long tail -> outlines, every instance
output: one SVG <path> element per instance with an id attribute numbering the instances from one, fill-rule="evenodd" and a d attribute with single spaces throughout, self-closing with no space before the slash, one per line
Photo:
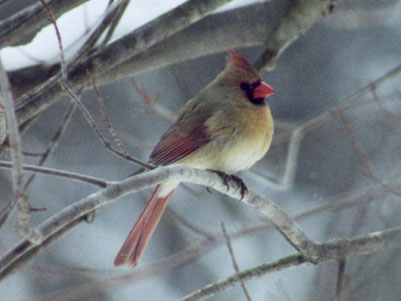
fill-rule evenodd
<path id="1" fill-rule="evenodd" d="M 146 206 L 129 234 L 117 255 L 114 261 L 114 265 L 118 266 L 123 264 L 127 264 L 132 266 L 136 266 L 140 257 L 144 251 L 168 203 L 168 202 L 172 195 L 176 185 L 173 185 L 164 183 L 157 186 Z"/>

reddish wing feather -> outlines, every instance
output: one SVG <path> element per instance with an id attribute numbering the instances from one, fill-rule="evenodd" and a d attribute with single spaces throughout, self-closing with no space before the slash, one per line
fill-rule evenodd
<path id="1" fill-rule="evenodd" d="M 168 130 L 162 137 L 154 149 L 150 156 L 150 162 L 156 165 L 166 165 L 171 164 L 185 157 L 193 152 L 210 141 L 210 138 L 206 132 L 206 128 L 203 124 L 194 127 L 187 135 L 183 135 L 178 132 L 178 130 L 173 128 Z"/>

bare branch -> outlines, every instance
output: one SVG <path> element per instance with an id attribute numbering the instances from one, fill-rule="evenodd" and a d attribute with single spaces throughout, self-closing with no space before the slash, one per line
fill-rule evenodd
<path id="1" fill-rule="evenodd" d="M 30 34 L 36 32 L 43 27 L 49 24 L 48 15 L 43 10 L 42 4 L 38 2 L 27 7 L 23 10 L 0 22 L 0 48 L 13 45 L 19 42 Z M 55 18 L 57 18 L 66 12 L 88 1 L 89 0 L 47 0 L 46 4 L 52 11 Z"/>
<path id="2" fill-rule="evenodd" d="M 78 220 L 96 210 L 124 196 L 163 182 L 169 179 L 184 181 L 207 186 L 237 199 L 241 199 L 240 187 L 238 187 L 236 182 L 229 182 L 228 190 L 223 180 L 213 172 L 193 169 L 182 166 L 161 168 L 140 174 L 122 181 L 112 183 L 104 189 L 94 193 L 66 208 L 40 225 L 37 229 L 44 237 L 43 243 L 47 244 L 47 240 L 52 240 L 54 235 L 58 237 L 60 231 L 63 232 Z M 243 202 L 252 206 L 271 219 L 279 229 L 293 245 L 301 245 L 303 252 L 303 261 L 316 262 L 376 251 L 382 248 L 395 247 L 401 244 L 401 229 L 372 233 L 368 235 L 353 239 L 334 240 L 318 246 L 311 241 L 300 241 L 304 235 L 290 218 L 276 206 L 272 206 L 269 201 L 252 191 L 248 191 L 243 198 Z M 18 258 L 40 246 L 35 246 L 25 240 L 0 259 L 0 277 L 4 277 L 10 270 L 6 267 L 17 265 Z M 310 245 L 304 248 L 305 243 Z M 285 219 L 289 219 L 289 224 Z"/>
<path id="3" fill-rule="evenodd" d="M 387 230 L 376 232 L 350 239 L 340 239 L 327 243 L 321 244 L 322 256 L 318 261 L 319 262 L 342 258 L 348 256 L 354 256 L 374 252 L 380 249 L 387 248 L 401 247 L 401 226 Z M 225 279 L 209 285 L 195 292 L 180 299 L 180 301 L 186 301 L 205 300 L 243 281 L 261 277 L 261 276 L 293 267 L 312 263 L 303 254 L 299 253 L 278 260 L 273 262 L 263 264 L 247 270 L 235 274 Z"/>
<path id="4" fill-rule="evenodd" d="M 339 110 L 345 111 L 347 109 L 353 106 L 355 102 L 361 99 L 361 97 L 371 92 L 372 86 L 377 87 L 401 73 L 401 64 L 400 64 L 382 76 L 368 84 L 346 98 L 338 105 L 322 113 L 317 116 L 305 121 L 292 129 L 290 136 L 286 161 L 284 171 L 285 169 L 284 175 L 279 184 L 272 181 L 269 184 L 277 190 L 286 190 L 292 186 L 294 179 L 298 162 L 297 162 L 301 144 L 305 135 L 312 130 L 326 123 L 334 117 Z M 367 176 L 374 181 L 378 183 L 386 189 L 391 192 L 398 195 L 394 190 L 382 183 L 369 171 L 370 168 L 365 155 L 364 163 L 366 164 L 368 172 Z M 354 147 L 361 156 L 364 157 L 363 152 L 359 147 L 359 150 L 354 137 L 353 139 Z"/>
<path id="5" fill-rule="evenodd" d="M 115 14 L 114 14 L 110 23 L 110 25 L 105 37 L 102 42 L 100 46 L 100 49 L 104 47 L 109 41 L 111 38 L 127 7 L 130 2 L 130 0 L 123 0 L 121 4 L 119 4 L 118 8 Z"/>
<path id="6" fill-rule="evenodd" d="M 152 171 L 140 174 L 117 183 L 111 184 L 104 189 L 92 194 L 85 198 L 66 208 L 37 227 L 38 232 L 40 233 L 44 241 L 57 234 L 60 230 L 76 220 L 109 203 L 126 195 L 134 193 L 167 180 L 172 179 L 182 182 L 189 182 L 210 187 L 237 199 L 241 199 L 241 190 L 235 181 L 230 182 L 228 187 L 221 178 L 214 172 L 193 169 L 182 166 L 160 168 Z M 272 220 L 272 221 L 286 237 L 291 244 L 299 250 L 302 250 L 312 258 L 315 254 L 315 245 L 299 228 L 292 219 L 291 219 L 272 202 L 266 199 L 254 192 L 250 191 L 244 195 L 242 202 L 253 207 Z M 0 271 L 5 269 L 26 252 L 35 246 L 29 243 L 23 242 L 18 246 L 5 255 L 3 259 L 0 259 Z M 25 248 L 21 249 L 22 244 Z"/>
<path id="7" fill-rule="evenodd" d="M 349 121 L 346 120 L 340 108 L 338 107 L 337 106 L 337 110 L 334 111 L 334 113 L 343 125 L 349 136 L 351 140 L 352 147 L 355 151 L 361 158 L 367 172 L 370 177 L 374 177 L 373 172 L 366 155 L 365 153 L 360 146 L 351 128 Z"/>
<path id="8" fill-rule="evenodd" d="M 230 239 L 223 222 L 221 224 L 221 228 L 223 233 L 230 256 L 235 272 L 239 273 L 239 268 L 235 258 L 231 243 Z M 245 286 L 245 284 L 242 280 L 240 284 L 241 286 L 245 296 L 248 301 L 251 301 L 250 295 Z"/>
<path id="9" fill-rule="evenodd" d="M 281 21 L 277 28 L 265 38 L 265 49 L 261 56 L 257 60 L 254 65 L 255 69 L 259 71 L 265 68 L 273 69 L 276 61 L 283 51 L 309 29 L 320 17 L 323 13 L 334 0 L 298 0 L 292 2 L 291 6 L 286 16 Z"/>
<path id="10" fill-rule="evenodd" d="M 104 15 L 102 20 L 96 29 L 94 30 L 85 43 L 80 49 L 68 66 L 69 70 L 74 66 L 81 62 L 83 58 L 86 58 L 91 51 L 92 51 L 102 35 L 108 29 L 111 24 L 116 24 L 117 20 L 121 17 L 123 12 L 128 4 L 130 0 L 120 0 L 114 4 L 109 4 Z M 105 46 L 105 43 L 109 37 L 109 33 L 112 28 L 110 28 L 107 33 L 107 35 L 98 50 Z"/>
<path id="11" fill-rule="evenodd" d="M 14 0 L 4 0 L 0 2 L 0 9 L 3 5 L 4 6 L 8 4 L 12 1 Z"/>
<path id="12" fill-rule="evenodd" d="M 0 97 L 0 145 L 4 142 L 7 137 L 7 132 L 6 119 L 4 106 L 4 102 L 3 97 Z M 0 92 L 1 94 L 1 90 Z"/>
<path id="13" fill-rule="evenodd" d="M 100 187 L 104 188 L 111 183 L 101 179 L 89 176 L 71 172 L 58 170 L 59 169 L 54 169 L 50 168 L 24 164 L 22 167 L 24 171 L 28 171 L 37 174 L 37 173 L 46 175 L 50 175 L 75 180 L 79 182 L 86 183 Z M 10 162 L 0 161 L 0 168 L 6 168 L 8 169 L 12 167 L 12 165 Z"/>
<path id="14" fill-rule="evenodd" d="M 177 114 L 171 111 L 157 103 L 157 101 L 150 96 L 145 89 L 144 89 L 137 84 L 135 80 L 132 79 L 132 83 L 135 89 L 140 96 L 144 104 L 148 106 L 154 113 L 171 122 L 175 121 L 177 117 Z"/>
<path id="15" fill-rule="evenodd" d="M 0 102 L 4 108 L 5 117 L 11 156 L 13 191 L 14 195 L 11 201 L 2 212 L 0 223 L 1 226 L 5 221 L 17 203 L 19 208 L 18 223 L 20 232 L 25 234 L 33 232 L 28 227 L 30 208 L 28 199 L 24 196 L 24 176 L 22 170 L 22 160 L 23 162 L 21 139 L 15 114 L 14 103 L 9 84 L 6 72 L 4 70 L 1 58 L 0 59 Z"/>
<path id="16" fill-rule="evenodd" d="M 14 101 L 11 92 L 6 72 L 5 71 L 1 59 L 0 60 L 0 97 L 6 120 L 8 136 L 9 140 L 11 155 L 12 165 L 13 182 L 14 194 L 16 199 L 23 194 L 23 188 L 24 179 L 22 175 L 22 154 L 21 139 L 19 133 L 18 126 L 15 114 L 14 105 Z"/>
<path id="17" fill-rule="evenodd" d="M 370 85 L 372 95 L 374 100 L 377 104 L 384 116 L 386 121 L 394 122 L 396 124 L 400 125 L 401 123 L 398 117 L 391 112 L 385 108 L 379 96 L 377 91 L 377 87 L 373 84 Z M 400 4 L 401 6 L 401 1 Z"/>
<path id="18" fill-rule="evenodd" d="M 67 80 L 67 69 L 65 61 L 64 51 L 60 32 L 57 25 L 56 20 L 52 12 L 48 6 L 46 4 L 44 0 L 40 0 L 45 11 L 54 27 L 56 34 L 60 52 L 61 68 L 61 74 L 64 79 Z"/>
<path id="19" fill-rule="evenodd" d="M 124 62 L 155 44 L 165 39 L 207 15 L 222 5 L 232 0 L 190 0 L 144 25 L 127 35 L 122 39 L 116 41 L 105 47 L 103 51 L 97 52 L 87 60 L 73 68 L 68 74 L 69 84 L 72 89 L 82 85 L 87 86 L 86 77 L 86 69 L 96 77 L 100 74 L 105 73 L 113 67 Z M 56 101 L 63 95 L 63 90 L 59 85 L 57 77 L 53 76 L 44 84 L 25 94 L 17 100 L 17 115 L 20 123 L 26 121 L 47 108 Z"/>
<path id="20" fill-rule="evenodd" d="M 237 199 L 241 199 L 240 187 L 236 187 L 238 183 L 230 181 L 228 188 L 220 177 L 214 172 L 199 170 L 181 166 L 161 168 L 134 176 L 120 182 L 115 182 L 109 185 L 104 189 L 92 194 L 68 207 L 38 226 L 38 231 L 44 238 L 43 243 L 47 244 L 47 240 L 52 240 L 52 236 L 57 236 L 77 220 L 106 205 L 122 197 L 161 183 L 169 179 L 185 182 L 189 182 L 210 187 L 222 193 Z M 316 244 L 307 237 L 292 220 L 273 203 L 254 192 L 249 190 L 244 196 L 242 202 L 251 206 L 269 218 L 292 245 L 303 252 L 302 262 L 317 262 L 377 251 L 383 248 L 396 247 L 401 244 L 401 229 L 397 228 L 380 232 L 373 233 L 353 239 L 343 239 L 335 240 L 320 245 Z M 4 271 L 12 271 L 6 267 L 17 265 L 18 258 L 40 246 L 35 246 L 25 240 L 0 259 L 0 278 L 5 276 Z"/>
<path id="21" fill-rule="evenodd" d="M 375 252 L 382 249 L 400 247 L 401 243 L 401 227 L 396 227 L 390 229 L 374 232 L 354 238 L 334 239 L 326 243 L 320 245 L 320 260 L 328 260 L 360 255 Z"/>
<path id="22" fill-rule="evenodd" d="M 105 287 L 116 288 L 116 285 L 122 285 L 137 280 L 145 279 L 161 272 L 174 269 L 192 261 L 224 242 L 222 235 L 217 233 L 194 244 L 193 244 L 179 252 L 161 260 L 144 268 L 139 268 L 124 274 L 110 277 L 103 280 L 92 283 L 86 283 L 81 286 L 75 286 L 55 292 L 63 293 L 63 295 L 74 296 L 78 294 L 86 296 L 90 296 L 100 287 Z M 329 210 L 342 210 L 370 203 L 378 198 L 380 194 L 379 189 L 375 189 L 373 195 L 371 190 L 362 194 L 356 194 L 353 198 L 345 200 L 341 199 L 330 201 L 326 204 L 310 210 L 298 214 L 293 218 L 298 220 Z M 0 279 L 5 277 L 8 273 L 29 260 L 42 249 L 61 236 L 61 234 L 70 230 L 78 223 L 85 219 L 81 218 L 73 223 L 69 224 L 59 233 L 44 241 L 40 248 L 34 248 L 26 252 L 3 271 L 0 275 Z M 259 223 L 230 234 L 233 240 L 234 239 L 259 232 L 268 230 L 272 228 L 271 223 Z M 22 245 L 22 250 L 28 246 Z"/>
<path id="23" fill-rule="evenodd" d="M 116 288 L 116 285 L 124 285 L 133 281 L 142 280 L 164 271 L 172 270 L 195 260 L 207 252 L 225 242 L 221 234 L 217 233 L 191 245 L 175 254 L 158 261 L 144 268 L 140 268 L 121 275 L 113 276 L 97 282 L 83 285 L 61 290 L 56 292 L 60 295 L 66 295 L 70 296 L 78 294 L 85 296 L 91 296 L 100 287 Z M 343 210 L 348 208 L 370 203 L 374 201 L 375 195 L 370 191 L 361 195 L 357 195 L 353 198 L 349 200 L 345 200 L 341 199 L 329 201 L 328 204 L 300 213 L 293 217 L 296 221 L 302 219 L 320 212 L 325 212 L 329 210 Z M 242 238 L 245 235 L 249 235 L 268 230 L 272 228 L 270 223 L 259 223 L 232 233 L 230 235 L 232 239 Z M 374 192 L 378 194 L 379 190 Z"/>
<path id="24" fill-rule="evenodd" d="M 101 112 L 102 112 L 105 126 L 109 131 L 109 132 L 113 138 L 117 146 L 117 150 L 122 154 L 126 156 L 127 155 L 126 151 L 125 151 L 122 143 L 120 137 L 116 131 L 108 114 L 102 97 L 101 94 L 96 85 L 95 79 L 91 76 L 90 72 L 88 70 L 88 75 L 89 81 L 92 86 L 97 98 Z"/>
<path id="25" fill-rule="evenodd" d="M 167 207 L 165 213 L 173 219 L 175 220 L 181 225 L 190 231 L 196 234 L 201 236 L 207 240 L 213 240 L 214 238 L 211 233 L 208 233 L 208 232 L 201 229 L 192 223 L 187 219 L 183 217 L 178 214 L 173 210 Z"/>
<path id="26" fill-rule="evenodd" d="M 234 48 L 255 45 L 259 45 L 263 39 L 275 26 L 283 15 L 288 1 L 274 0 L 263 3 L 257 3 L 253 5 L 208 16 L 160 42 L 113 68 L 106 67 L 106 71 L 100 76 L 96 74 L 98 86 L 142 72 L 199 57 L 208 54 L 226 50 L 228 48 Z M 10 79 L 14 93 L 19 96 L 24 93 L 45 82 L 59 70 L 59 64 L 51 66 L 34 66 L 10 72 Z M 126 35 L 117 40 L 124 44 L 131 44 L 134 36 Z M 84 66 L 92 64 L 90 58 L 80 63 Z M 83 67 L 76 72 L 85 72 L 85 68 Z M 250 20 L 247 16 L 249 15 L 255 16 Z M 104 50 L 100 50 L 99 60 Z M 87 78 L 82 78 L 83 85 Z"/>
<path id="27" fill-rule="evenodd" d="M 246 270 L 242 272 L 237 273 L 223 280 L 208 285 L 203 288 L 192 293 L 180 299 L 180 301 L 186 301 L 205 300 L 231 287 L 236 285 L 240 282 L 249 280 L 255 278 L 260 277 L 263 275 L 279 271 L 304 264 L 310 264 L 305 257 L 300 254 L 295 254 L 273 262 L 260 265 L 251 269 Z"/>
<path id="28" fill-rule="evenodd" d="M 341 294 L 344 280 L 344 276 L 346 260 L 344 258 L 338 260 L 338 267 L 336 285 L 336 297 L 335 301 L 340 301 Z"/>
<path id="29" fill-rule="evenodd" d="M 46 149 L 43 154 L 40 154 L 41 157 L 38 163 L 38 166 L 42 166 L 47 160 L 49 157 L 55 150 L 58 146 L 59 142 L 65 131 L 72 117 L 75 110 L 75 103 L 71 102 L 69 109 L 67 111 L 59 129 L 58 129 L 49 143 Z M 37 174 L 32 174 L 28 179 L 25 184 L 24 190 L 28 189 L 27 188 L 34 179 L 36 175 Z"/>
<path id="30" fill-rule="evenodd" d="M 55 19 L 52 13 L 43 0 L 41 0 L 43 6 L 49 16 L 49 18 L 54 26 L 60 50 L 61 62 L 61 73 L 59 73 L 52 78 L 52 82 L 58 80 L 61 87 L 72 99 L 78 106 L 89 124 L 95 132 L 100 140 L 103 142 L 107 149 L 111 150 L 113 153 L 123 158 L 133 162 L 145 168 L 152 169 L 153 166 L 137 159 L 125 153 L 115 149 L 106 139 L 100 131 L 96 125 L 88 110 L 86 108 L 76 93 L 72 89 L 68 80 L 67 67 L 64 57 L 63 51 L 63 46 L 61 36 Z M 93 78 L 91 75 L 89 70 L 85 70 L 96 92 L 99 94 Z M 119 144 L 119 138 L 114 136 L 117 142 L 119 148 L 121 148 L 121 144 Z M 84 46 L 84 50 L 86 50 L 85 45 Z M 111 121 L 109 125 L 111 126 Z M 118 1 L 122 2 L 123 0 Z"/>
<path id="31" fill-rule="evenodd" d="M 120 152 L 119 150 L 114 148 L 107 140 L 101 132 L 94 121 L 89 112 L 76 94 L 69 86 L 69 85 L 65 83 L 61 83 L 62 87 L 68 94 L 78 105 L 86 120 L 94 131 L 101 142 L 103 142 L 104 146 L 114 154 L 121 158 L 125 159 L 134 163 L 144 168 L 149 169 L 153 169 L 154 167 L 153 165 L 149 164 L 129 155 L 130 154 Z"/>

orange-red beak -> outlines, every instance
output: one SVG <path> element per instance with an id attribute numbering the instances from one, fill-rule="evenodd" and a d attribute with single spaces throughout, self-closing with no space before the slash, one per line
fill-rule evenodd
<path id="1" fill-rule="evenodd" d="M 275 93 L 275 92 L 272 87 L 265 83 L 266 82 L 261 82 L 255 89 L 253 93 L 253 98 L 256 99 L 260 98 L 263 99 Z"/>

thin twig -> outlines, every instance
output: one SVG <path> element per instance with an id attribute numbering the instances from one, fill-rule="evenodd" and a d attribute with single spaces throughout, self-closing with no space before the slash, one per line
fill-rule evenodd
<path id="1" fill-rule="evenodd" d="M 45 151 L 41 154 L 38 156 L 42 156 L 37 164 L 38 166 L 42 166 L 53 152 L 58 148 L 59 142 L 67 127 L 70 121 L 75 110 L 75 103 L 71 102 L 70 106 L 66 113 L 64 118 L 60 126 L 49 143 Z M 26 190 L 35 178 L 36 174 L 32 174 L 28 179 L 25 185 L 24 190 Z"/>
<path id="2" fill-rule="evenodd" d="M 103 118 L 105 126 L 108 129 L 116 144 L 119 152 L 124 155 L 127 155 L 126 151 L 125 151 L 122 143 L 120 137 L 116 131 L 108 114 L 102 97 L 101 94 L 96 85 L 95 79 L 88 70 L 87 72 L 89 81 L 92 86 L 95 93 L 96 94 L 100 109 L 103 115 Z"/>
<path id="3" fill-rule="evenodd" d="M 265 68 L 270 70 L 274 69 L 276 61 L 286 48 L 305 33 L 309 28 L 312 25 L 321 17 L 323 12 L 327 10 L 327 7 L 335 0 L 299 0 L 297 1 L 292 1 L 291 6 L 286 16 L 281 21 L 277 28 L 270 33 L 265 39 L 265 48 L 262 54 L 256 61 L 254 65 L 256 70 L 260 71 Z"/>
<path id="4" fill-rule="evenodd" d="M 391 193 L 392 194 L 396 196 L 401 197 L 401 192 L 397 191 L 389 185 L 384 183 L 379 179 L 375 176 L 367 173 L 362 170 L 360 172 L 372 181 L 377 184 L 381 187 L 386 191 Z"/>
<path id="5" fill-rule="evenodd" d="M 43 242 L 42 247 L 33 247 L 28 243 L 22 242 L 2 258 L 0 260 L 0 269 L 5 265 L 1 263 L 7 264 L 7 268 L 2 272 L 0 274 L 0 280 L 10 273 L 17 267 L 25 263 L 35 255 L 42 248 L 58 238 L 67 231 L 72 229 L 76 224 L 73 218 L 66 222 L 66 225 L 61 227 L 60 232 L 56 232 Z M 167 268 L 167 269 L 179 266 L 200 256 L 202 250 L 206 251 L 210 248 L 217 245 L 221 240 L 218 235 L 212 240 L 203 240 L 198 244 L 200 245 L 178 253 L 171 258 L 163 260 L 155 267 L 158 272 L 162 270 L 160 265 Z M 351 206 L 357 206 L 361 203 L 368 203 L 378 199 L 373 196 L 371 191 L 367 191 L 365 194 L 357 195 L 355 199 L 337 202 L 331 201 L 327 204 L 300 214 L 295 217 L 296 219 L 303 218 L 328 209 L 337 210 L 348 208 Z M 271 224 L 264 223 L 263 225 L 257 225 L 247 229 L 242 230 L 237 233 L 233 234 L 233 238 L 238 237 L 246 233 L 250 234 L 253 233 L 271 228 Z M 120 285 L 122 281 L 130 281 L 138 275 L 134 272 L 131 277 L 118 277 Z M 79 219 L 79 223 L 85 219 Z M 146 271 L 144 275 L 150 275 Z M 86 283 L 85 288 L 90 287 Z M 107 285 L 107 281 L 102 284 Z M 92 286 L 93 290 L 97 286 Z M 380 193 L 379 191 L 375 191 L 376 193 Z M 63 210 L 67 211 L 67 208 Z"/>
<path id="6" fill-rule="evenodd" d="M 106 46 L 113 34 L 120 21 L 122 16 L 124 13 L 126 9 L 129 4 L 130 0 L 124 0 L 118 7 L 117 12 L 114 14 L 109 26 L 108 30 L 105 37 L 101 43 L 100 48 L 100 49 Z"/>
<path id="7" fill-rule="evenodd" d="M 133 162 L 147 169 L 155 168 L 153 166 L 124 153 L 122 153 L 114 148 L 107 140 L 99 130 L 89 112 L 84 105 L 76 93 L 72 89 L 69 84 L 67 76 L 67 68 L 63 53 L 63 46 L 61 38 L 56 21 L 52 15 L 50 9 L 42 2 L 46 10 L 49 14 L 49 18 L 50 18 L 55 28 L 59 46 L 61 54 L 61 78 L 58 80 L 61 87 L 78 105 L 85 118 L 97 135 L 107 148 L 113 153 L 123 158 Z"/>
<path id="8" fill-rule="evenodd" d="M 391 121 L 397 123 L 398 125 L 400 124 L 400 120 L 392 113 L 384 107 L 380 98 L 377 91 L 377 87 L 372 83 L 371 85 L 370 83 L 371 92 L 374 100 L 377 104 L 384 116 L 386 121 Z"/>
<path id="9" fill-rule="evenodd" d="M 53 296 L 74 296 L 79 295 L 81 299 L 91 296 L 98 288 L 117 289 L 121 285 L 132 283 L 134 281 L 143 280 L 166 271 L 170 271 L 180 267 L 193 261 L 224 242 L 223 236 L 219 233 L 215 233 L 211 239 L 206 238 L 198 242 L 191 244 L 186 248 L 177 253 L 162 259 L 144 268 L 140 268 L 120 275 L 108 277 L 99 281 L 71 287 L 56 291 Z M 300 213 L 293 217 L 296 221 L 328 210 L 341 210 L 356 206 L 363 204 L 368 204 L 376 199 L 371 191 L 349 200 L 345 200 L 341 199 L 328 201 L 328 204 Z M 251 235 L 256 233 L 273 229 L 271 223 L 264 222 L 244 228 L 231 234 L 231 239 L 237 239 L 247 235 Z"/>
<path id="10" fill-rule="evenodd" d="M 45 4 L 44 0 L 41 1 L 55 29 L 58 42 L 60 50 L 61 60 L 61 77 L 59 81 L 62 88 L 78 105 L 85 118 L 94 130 L 97 135 L 109 150 L 110 150 L 114 153 L 139 165 L 146 168 L 154 167 L 150 165 L 119 151 L 114 149 L 101 133 L 89 112 L 84 105 L 77 94 L 72 90 L 68 82 L 67 66 L 64 58 L 64 54 L 63 45 L 61 37 L 56 20 L 54 18 L 50 9 Z M 120 2 L 124 0 L 119 0 Z M 89 72 L 89 70 L 86 71 Z"/>
<path id="11" fill-rule="evenodd" d="M 239 272 L 239 268 L 235 258 L 233 250 L 230 239 L 223 222 L 221 222 L 221 229 L 229 252 L 234 269 L 237 274 Z M 245 286 L 245 282 L 241 280 L 240 284 L 244 293 L 245 296 L 248 301 L 251 301 L 251 298 Z"/>
<path id="12" fill-rule="evenodd" d="M 2 7 L 2 6 L 7 4 L 11 2 L 12 1 L 14 0 L 2 0 L 0 3 L 0 7 Z"/>
<path id="13" fill-rule="evenodd" d="M 298 253 L 272 262 L 263 264 L 241 272 L 235 274 L 222 280 L 208 285 L 203 288 L 192 293 L 180 299 L 180 301 L 192 301 L 205 300 L 231 287 L 237 285 L 241 281 L 245 281 L 271 273 L 276 272 L 293 267 L 299 266 L 305 264 L 310 264 L 306 258 L 302 256 L 303 255 Z"/>
<path id="14" fill-rule="evenodd" d="M 62 77 L 66 80 L 67 80 L 68 73 L 67 75 L 67 69 L 65 61 L 64 51 L 62 43 L 61 35 L 57 25 L 56 20 L 52 12 L 44 0 L 40 0 L 55 30 L 59 47 L 60 52 L 61 66 L 61 71 Z"/>
<path id="15" fill-rule="evenodd" d="M 107 7 L 104 15 L 100 23 L 92 33 L 74 57 L 72 61 L 69 63 L 68 70 L 77 65 L 84 58 L 86 58 L 91 51 L 95 51 L 93 49 L 96 44 L 104 33 L 109 27 L 110 25 L 119 13 L 121 7 L 126 7 L 126 5 L 129 0 L 119 0 L 117 3 L 113 4 L 110 2 Z M 98 50 L 104 46 L 102 43 Z"/>
<path id="16" fill-rule="evenodd" d="M 138 85 L 134 79 L 131 80 L 131 81 L 135 89 L 140 96 L 144 104 L 159 116 L 171 122 L 175 121 L 177 117 L 177 115 L 166 108 L 157 103 L 157 101 L 148 94 L 146 90 Z"/>
<path id="17" fill-rule="evenodd" d="M 120 39 L 106 46 L 104 50 L 95 52 L 88 60 L 85 60 L 70 71 L 71 77 L 69 83 L 72 89 L 85 85 L 87 79 L 85 70 L 89 70 L 93 75 L 97 77 L 130 58 L 144 51 L 150 47 L 194 23 L 212 12 L 216 9 L 233 0 L 189 0 L 135 30 L 131 33 L 125 36 L 126 39 Z M 33 89 L 22 96 L 17 100 L 17 114 L 19 122 L 22 123 L 46 109 L 60 97 L 66 91 L 59 86 L 59 78 L 52 78 L 42 85 Z"/>
<path id="18" fill-rule="evenodd" d="M 355 256 L 373 252 L 379 249 L 392 247 L 392 248 L 401 246 L 401 227 L 400 227 L 372 233 L 350 239 L 339 239 L 332 242 L 321 244 L 322 250 L 328 250 L 333 247 L 333 249 L 320 258 L 318 262 L 323 262 L 329 260 L 342 258 L 341 254 L 348 256 Z M 235 274 L 220 281 L 210 284 L 199 290 L 180 299 L 180 301 L 192 301 L 205 300 L 231 287 L 236 285 L 240 282 L 260 277 L 267 274 L 302 265 L 312 263 L 301 253 L 297 253 L 272 262 L 266 263 Z"/>
<path id="19" fill-rule="evenodd" d="M 21 166 L 24 171 L 28 171 L 36 174 L 36 173 L 61 177 L 68 179 L 70 179 L 104 188 L 111 183 L 107 181 L 97 178 L 89 176 L 71 172 L 54 169 L 46 167 L 42 167 L 34 165 L 29 165 L 25 164 Z M 0 168 L 6 168 L 8 169 L 12 167 L 12 163 L 10 162 L 0 161 Z"/>
<path id="20" fill-rule="evenodd" d="M 1 98 L 0 99 L 0 145 L 4 142 L 7 136 L 6 115 L 5 117 L 4 107 L 2 104 L 3 102 Z"/>
<path id="21" fill-rule="evenodd" d="M 184 227 L 193 232 L 203 237 L 207 240 L 213 240 L 214 238 L 212 234 L 205 231 L 201 229 L 195 225 L 190 222 L 185 218 L 176 213 L 175 211 L 168 208 L 166 208 L 166 213 L 169 215 L 178 222 Z"/>
<path id="22" fill-rule="evenodd" d="M 379 185 L 384 189 L 389 192 L 399 197 L 401 197 L 401 193 L 396 191 L 392 188 L 381 181 L 375 176 L 365 153 L 359 145 L 356 138 L 353 133 L 350 124 L 344 117 L 340 109 L 338 107 L 338 111 L 334 111 L 334 113 L 342 123 L 351 139 L 351 143 L 353 148 L 358 154 L 361 158 L 365 166 L 366 172 L 362 170 L 361 173 L 371 180 L 375 183 Z"/>
<path id="23" fill-rule="evenodd" d="M 146 169 L 154 169 L 154 166 L 129 155 L 130 154 L 125 154 L 120 152 L 111 145 L 100 131 L 95 122 L 86 108 L 80 100 L 78 96 L 72 91 L 68 85 L 61 85 L 66 92 L 78 105 L 85 118 L 95 132 L 99 139 L 103 142 L 104 146 L 114 154 L 121 158 L 125 159 L 134 163 Z"/>
<path id="24" fill-rule="evenodd" d="M 45 26 L 49 24 L 49 19 L 47 14 L 43 10 L 43 6 L 40 2 L 34 1 L 30 2 L 34 4 L 25 7 L 20 11 L 0 21 L 0 48 L 2 48 L 13 45 L 27 43 L 26 37 L 35 33 Z M 51 8 L 54 16 L 56 18 L 78 6 L 88 1 L 89 0 L 46 0 L 47 6 Z M 1 0 L 0 5 L 1 5 L 11 0 Z M 20 41 L 24 40 L 24 42 Z"/>
<path id="25" fill-rule="evenodd" d="M 224 182 L 222 178 L 213 172 L 188 168 L 183 166 L 173 166 L 160 168 L 131 177 L 122 181 L 111 184 L 102 190 L 96 192 L 68 207 L 43 223 L 38 227 L 38 231 L 42 234 L 44 241 L 72 222 L 104 206 L 117 199 L 161 183 L 170 179 L 180 182 L 189 182 L 202 185 L 209 186 L 218 191 L 226 194 L 237 199 L 241 199 L 242 195 L 240 189 L 235 181 Z M 296 249 L 301 250 L 308 255 L 311 260 L 317 256 L 320 256 L 318 245 L 311 241 L 292 219 L 290 218 L 280 209 L 269 200 L 256 193 L 249 190 L 242 198 L 242 202 L 252 207 L 269 218 L 286 238 Z M 19 258 L 25 252 L 18 247 L 17 253 L 13 255 L 14 250 L 6 254 L 3 260 L 0 259 L 0 267 L 4 268 Z M 30 244 L 26 246 L 26 251 L 30 250 L 33 246 Z"/>
<path id="26" fill-rule="evenodd" d="M 366 155 L 365 153 L 360 146 L 351 128 L 349 121 L 345 119 L 341 109 L 337 106 L 337 110 L 334 111 L 335 116 L 338 118 L 343 125 L 351 140 L 351 143 L 352 147 L 355 151 L 360 157 L 365 166 L 365 168 L 369 176 L 373 176 L 373 172 Z"/>
<path id="27" fill-rule="evenodd" d="M 18 204 L 18 230 L 20 234 L 28 239 L 32 243 L 36 244 L 41 242 L 41 234 L 28 226 L 31 209 L 28 197 L 24 194 L 24 175 L 22 171 L 22 163 L 23 159 L 22 154 L 22 144 L 14 107 L 14 101 L 11 92 L 7 76 L 0 57 L 0 97 L 4 107 L 7 126 L 11 157 L 13 190 L 13 199 L 2 212 L 0 222 L 0 226 L 4 223 L 15 205 Z"/>
<path id="28" fill-rule="evenodd" d="M 287 156 L 284 171 L 284 175 L 278 184 L 271 181 L 269 184 L 278 190 L 286 190 L 291 187 L 292 187 L 298 162 L 298 156 L 303 138 L 306 134 L 330 121 L 336 114 L 340 110 L 344 111 L 350 108 L 365 95 L 371 92 L 371 86 L 373 85 L 377 87 L 383 84 L 397 75 L 401 73 L 401 64 L 399 65 L 372 82 L 358 90 L 346 98 L 338 105 L 320 114 L 301 123 L 292 130 L 288 147 Z"/>
<path id="29" fill-rule="evenodd" d="M 338 267 L 336 285 L 336 301 L 340 301 L 341 300 L 341 296 L 342 288 L 344 280 L 345 266 L 346 262 L 345 258 L 342 258 L 338 260 Z"/>

